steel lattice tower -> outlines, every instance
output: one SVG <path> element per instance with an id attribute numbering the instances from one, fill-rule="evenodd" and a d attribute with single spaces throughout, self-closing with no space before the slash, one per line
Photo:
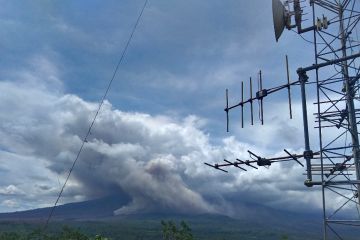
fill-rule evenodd
<path id="1" fill-rule="evenodd" d="M 306 161 L 306 175 L 305 186 L 310 187 L 320 186 L 322 194 L 324 240 L 349 238 L 354 239 L 360 238 L 360 152 L 358 127 L 360 114 L 360 87 L 359 83 L 360 75 L 360 43 L 359 39 L 360 31 L 360 0 L 308 0 L 312 15 L 309 23 L 304 20 L 306 0 L 288 0 L 283 3 L 279 0 L 272 0 L 273 9 L 275 38 L 279 39 L 285 27 L 289 30 L 295 28 L 297 33 L 304 39 L 311 37 L 314 51 L 314 62 L 307 66 L 297 68 L 298 80 L 290 83 L 288 68 L 288 80 L 287 84 L 267 89 L 262 89 L 262 80 L 260 71 L 260 87 L 253 98 L 252 87 L 252 82 L 250 78 L 250 98 L 244 101 L 243 95 L 244 87 L 242 82 L 242 93 L 240 102 L 232 106 L 228 105 L 228 93 L 226 89 L 226 99 L 227 131 L 229 127 L 229 111 L 241 106 L 242 126 L 243 128 L 243 109 L 246 104 L 251 104 L 251 124 L 253 124 L 253 101 L 259 101 L 261 120 L 263 125 L 263 99 L 269 95 L 283 89 L 288 89 L 290 115 L 291 119 L 291 105 L 290 88 L 299 85 L 301 92 L 301 96 L 305 151 L 300 154 L 293 154 L 284 149 L 287 155 L 273 158 L 263 158 L 249 151 L 252 160 L 243 160 L 237 159 L 233 162 L 224 159 L 225 163 L 212 165 L 204 163 L 214 168 L 226 172 L 223 167 L 233 166 L 245 171 L 245 167 L 259 168 L 253 165 L 264 166 L 269 166 L 273 163 L 285 161 L 295 161 L 302 165 L 299 159 L 303 157 Z M 308 114 L 313 114 L 318 135 L 318 143 L 310 143 L 309 133 Z M 315 100 L 316 112 L 308 112 L 309 99 Z"/>
<path id="2" fill-rule="evenodd" d="M 307 71 L 313 70 L 315 79 L 317 100 L 316 101 L 317 110 L 315 114 L 319 139 L 319 158 L 312 159 L 309 173 L 311 177 L 306 181 L 308 186 L 320 185 L 322 189 L 324 228 L 324 239 L 343 239 L 342 235 L 349 231 L 359 231 L 360 223 L 359 213 L 360 169 L 360 157 L 358 125 L 359 121 L 359 82 L 360 72 L 358 30 L 360 18 L 360 3 L 356 0 L 334 0 L 330 1 L 312 0 L 310 4 L 312 9 L 312 20 L 314 28 L 313 33 L 313 39 L 315 56 L 314 63 L 311 67 L 298 69 L 299 77 Z"/>

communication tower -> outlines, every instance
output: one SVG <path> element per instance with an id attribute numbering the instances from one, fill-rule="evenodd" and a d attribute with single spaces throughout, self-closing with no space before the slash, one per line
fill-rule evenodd
<path id="1" fill-rule="evenodd" d="M 286 84 L 268 89 L 263 89 L 261 71 L 259 75 L 259 89 L 253 96 L 252 82 L 250 78 L 250 98 L 244 100 L 244 87 L 242 82 L 242 93 L 241 100 L 237 105 L 229 106 L 228 99 L 228 93 L 226 89 L 226 103 L 227 131 L 229 131 L 229 112 L 233 109 L 241 107 L 242 127 L 244 126 L 244 106 L 249 103 L 251 107 L 251 124 L 253 124 L 253 101 L 258 101 L 260 106 L 259 111 L 261 123 L 264 124 L 263 111 L 263 100 L 272 93 L 284 89 L 288 90 L 290 117 L 292 116 L 290 87 L 300 86 L 304 137 L 304 152 L 299 154 L 293 154 L 284 149 L 286 155 L 273 158 L 264 158 L 250 151 L 251 160 L 243 160 L 237 159 L 233 162 L 224 159 L 225 163 L 217 164 L 206 164 L 216 169 L 227 172 L 224 167 L 233 166 L 246 171 L 246 167 L 256 168 L 270 165 L 275 162 L 290 161 L 295 161 L 302 165 L 299 159 L 305 159 L 306 165 L 306 178 L 304 183 L 308 187 L 321 187 L 323 211 L 323 239 L 345 239 L 352 233 L 356 233 L 360 236 L 360 152 L 358 127 L 360 114 L 359 94 L 360 62 L 360 43 L 358 35 L 360 18 L 360 0 L 312 0 L 308 1 L 292 0 L 283 1 L 277 0 L 272 0 L 272 5 L 275 39 L 279 40 L 285 28 L 295 32 L 305 39 L 313 44 L 314 61 L 307 66 L 299 66 L 297 70 L 298 80 L 290 83 L 288 65 L 287 70 L 288 80 Z M 314 114 L 319 143 L 310 143 L 309 134 L 308 114 Z M 313 113 L 308 112 L 307 104 L 315 104 L 317 111 Z M 309 95 L 317 100 L 313 103 L 309 103 L 307 99 Z M 311 18 L 307 21 L 304 16 L 310 13 Z"/>

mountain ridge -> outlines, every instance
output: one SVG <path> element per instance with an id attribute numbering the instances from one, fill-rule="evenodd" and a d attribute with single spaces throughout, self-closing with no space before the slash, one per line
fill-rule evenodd
<path id="1" fill-rule="evenodd" d="M 57 206 L 54 211 L 53 216 L 53 220 L 73 220 L 78 221 L 99 220 L 103 221 L 121 219 L 168 219 L 172 218 L 181 219 L 213 218 L 222 219 L 231 219 L 244 220 L 255 223 L 262 224 L 271 218 L 273 223 L 277 222 L 279 223 L 284 222 L 297 224 L 297 223 L 316 219 L 321 220 L 321 211 L 313 213 L 299 213 L 283 210 L 275 209 L 264 205 L 253 203 L 239 203 L 239 208 L 238 213 L 231 216 L 219 213 L 215 214 L 204 213 L 202 214 L 188 214 L 172 212 L 146 212 L 123 215 L 114 215 L 114 211 L 124 206 L 130 202 L 130 198 L 123 195 L 112 195 L 101 198 L 81 202 L 69 203 Z M 49 215 L 52 208 L 47 206 L 46 208 L 42 208 L 20 211 L 4 213 L 0 213 L 0 221 L 40 221 L 46 219 Z"/>

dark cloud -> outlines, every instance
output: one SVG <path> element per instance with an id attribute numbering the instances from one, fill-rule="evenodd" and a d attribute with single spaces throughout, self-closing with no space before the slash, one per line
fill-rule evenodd
<path id="1" fill-rule="evenodd" d="M 225 174 L 205 166 L 203 162 L 218 162 L 225 158 L 231 160 L 236 158 L 249 159 L 246 151 L 250 149 L 260 154 L 266 151 L 238 141 L 235 137 L 224 138 L 219 144 L 211 144 L 210 135 L 201 130 L 206 127 L 206 121 L 193 115 L 183 118 L 179 118 L 135 112 L 124 112 L 114 108 L 109 102 L 105 102 L 86 144 L 62 198 L 62 202 L 79 201 L 121 192 L 130 198 L 129 205 L 119 206 L 116 214 L 126 214 L 140 211 L 193 212 L 221 212 L 227 214 L 235 214 L 239 201 L 260 202 L 277 207 L 282 207 L 285 203 L 290 207 L 296 204 L 314 201 L 310 198 L 298 198 L 305 188 L 297 184 L 302 181 L 301 168 L 294 164 L 272 166 L 271 169 L 249 170 L 246 174 L 230 168 L 230 174 Z M 58 192 L 75 157 L 98 105 L 84 100 L 75 95 L 63 94 L 54 95 L 51 88 L 55 85 L 43 82 L 37 74 L 28 75 L 35 85 L 19 86 L 19 82 L 27 83 L 24 79 L 0 82 L 0 89 L 8 94 L 0 97 L 0 109 L 11 109 L 7 115 L 2 115 L 0 119 L 6 126 L 0 127 L 0 135 L 7 137 L 1 140 L 1 149 L 8 149 L 12 152 L 1 151 L 1 160 L 12 159 L 11 163 L 4 164 L 9 172 L 5 174 L 2 188 L 6 190 L 9 185 L 23 192 L 22 197 L 17 200 L 17 205 L 8 202 L 12 207 L 16 206 L 20 209 L 44 206 L 51 204 Z M 23 179 L 14 178 L 20 173 L 25 175 Z M 286 138 L 280 131 L 279 138 Z M 21 96 L 22 101 L 15 101 Z"/>
<path id="2" fill-rule="evenodd" d="M 292 48 L 287 45 L 302 43 L 287 32 L 290 40 L 276 45 L 272 31 L 271 1 L 216 1 L 172 1 L 162 0 L 149 2 L 117 78 L 112 87 L 109 98 L 114 106 L 125 111 L 137 111 L 158 114 L 173 112 L 183 117 L 193 113 L 212 120 L 208 131 L 217 135 L 224 135 L 222 110 L 224 103 L 224 89 L 228 88 L 237 94 L 240 87 L 240 81 L 247 81 L 250 75 L 254 77 L 260 68 L 264 71 L 264 86 L 268 87 L 285 82 L 284 55 L 288 50 L 291 64 L 292 54 L 304 54 L 303 48 Z M 53 2 L 33 1 L 25 4 L 15 0 L 4 6 L 0 20 L 0 30 L 3 36 L 8 36 L 2 40 L 2 65 L 1 72 L 4 77 L 28 64 L 27 59 L 39 54 L 44 55 L 58 66 L 60 75 L 67 93 L 73 93 L 84 99 L 92 101 L 98 100 L 112 72 L 142 4 L 141 0 L 134 1 L 125 0 L 121 1 L 64 2 L 60 4 Z M 303 57 L 296 56 L 298 64 Z"/>
<path id="3" fill-rule="evenodd" d="M 112 86 L 110 93 L 78 162 L 61 202 L 79 201 L 118 192 L 129 196 L 131 202 L 117 211 L 120 215 L 136 211 L 221 212 L 233 215 L 239 201 L 259 202 L 281 208 L 321 201 L 317 198 L 303 197 L 302 170 L 295 164 L 273 166 L 269 169 L 251 170 L 245 173 L 232 169 L 228 175 L 204 166 L 203 162 L 218 162 L 225 158 L 232 160 L 236 158 L 248 159 L 247 149 L 269 156 L 291 145 L 292 150 L 301 151 L 301 139 L 292 137 L 300 134 L 301 117 L 295 115 L 295 122 L 285 121 L 287 106 L 266 108 L 266 127 L 255 126 L 239 132 L 237 116 L 231 126 L 237 138 L 225 134 L 224 112 L 224 88 L 231 88 L 231 103 L 239 100 L 240 81 L 256 75 L 260 67 L 264 72 L 264 86 L 269 87 L 285 82 L 285 71 L 282 57 L 289 51 L 291 67 L 296 67 L 305 61 L 303 44 L 289 33 L 289 40 L 275 45 L 272 30 L 270 1 L 150 1 L 122 66 Z M 0 35 L 5 36 L 0 42 L 2 53 L 0 72 L 1 76 L 0 115 L 0 163 L 4 167 L 0 188 L 15 187 L 25 193 L 15 201 L 11 198 L 0 198 L 2 211 L 40 207 L 52 204 L 75 157 L 98 105 L 94 102 L 99 99 L 111 74 L 143 1 L 128 1 L 71 1 L 53 2 L 35 1 L 24 3 L 20 1 L 3 2 L 0 11 Z M 296 66 L 292 62 L 293 57 L 297 59 Z"/>

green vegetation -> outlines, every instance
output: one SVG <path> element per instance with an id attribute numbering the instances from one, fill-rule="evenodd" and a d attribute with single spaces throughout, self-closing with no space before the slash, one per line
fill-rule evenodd
<path id="1" fill-rule="evenodd" d="M 179 229 L 173 221 L 161 221 L 162 227 L 162 232 L 163 240 L 193 240 L 193 235 L 192 235 L 190 227 L 183 221 L 181 221 L 180 226 L 180 228 Z"/>
<path id="2" fill-rule="evenodd" d="M 51 234 L 47 234 L 42 231 L 38 229 L 31 232 L 27 234 L 21 234 L 13 232 L 5 232 L 0 235 L 0 240 L 109 240 L 111 239 L 97 235 L 94 237 L 90 237 L 81 232 L 79 228 L 75 229 L 67 226 L 64 226 L 60 232 Z M 162 231 L 162 240 L 194 240 L 190 227 L 183 221 L 180 222 L 180 226 L 177 226 L 174 221 L 168 220 L 170 221 L 161 221 Z M 143 237 L 139 237 L 136 239 L 144 239 Z"/>
<path id="3" fill-rule="evenodd" d="M 261 224 L 255 224 L 244 221 L 221 217 L 212 217 L 207 216 L 199 218 L 189 217 L 174 218 L 161 220 L 161 217 L 157 218 L 121 218 L 104 221 L 55 221 L 50 224 L 45 235 L 38 230 L 44 225 L 39 222 L 26 223 L 18 222 L 0 222 L 0 240 L 106 240 L 207 240 L 252 240 L 256 239 L 277 240 L 321 240 L 321 229 L 309 226 L 305 232 L 303 227 L 294 225 L 286 228 L 281 228 L 269 222 L 269 225 Z M 358 239 L 358 236 L 350 236 L 346 239 L 353 240 Z"/>
<path id="4" fill-rule="evenodd" d="M 31 232 L 27 234 L 24 234 L 12 232 L 5 232 L 0 234 L 0 240 L 110 240 L 107 238 L 105 238 L 99 235 L 97 235 L 94 237 L 89 237 L 83 233 L 78 229 L 74 229 L 67 226 L 64 226 L 61 232 L 54 234 L 46 234 L 42 232 L 42 231 L 38 229 Z"/>

